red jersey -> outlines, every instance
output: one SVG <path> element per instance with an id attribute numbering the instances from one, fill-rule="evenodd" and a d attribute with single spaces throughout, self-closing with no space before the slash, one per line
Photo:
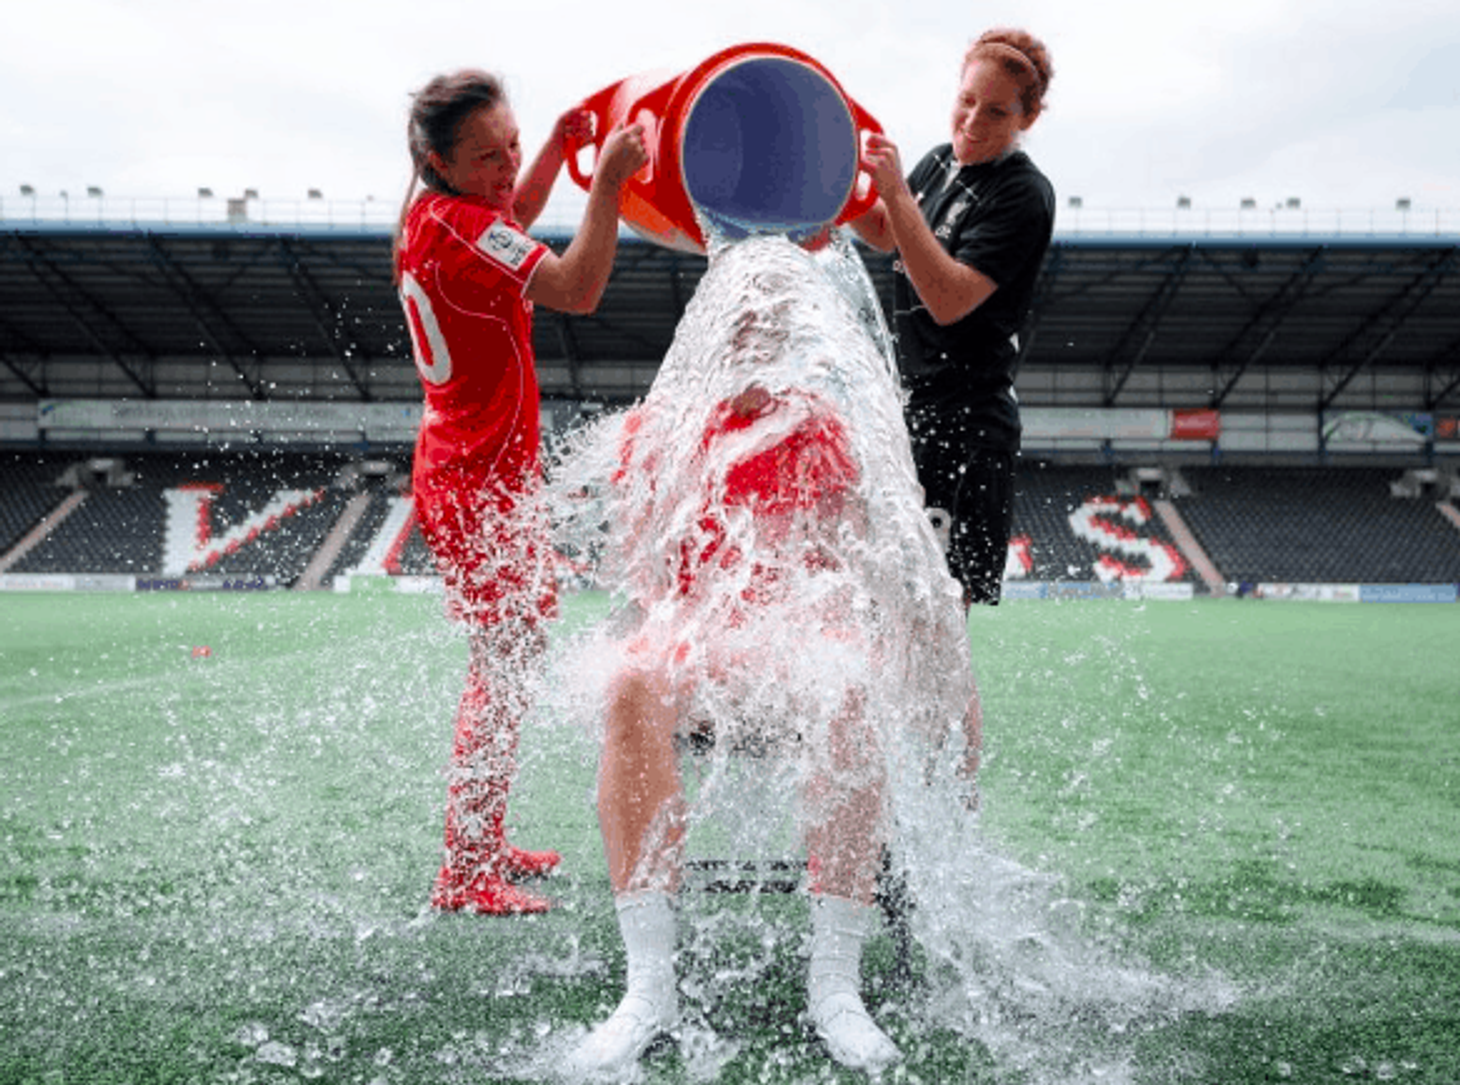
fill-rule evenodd
<path id="1" fill-rule="evenodd" d="M 760 516 L 784 516 L 796 512 L 807 512 L 834 499 L 839 506 L 842 495 L 857 482 L 858 472 L 844 427 L 834 413 L 816 397 L 805 396 L 806 414 L 780 442 L 732 465 L 725 475 L 725 504 L 749 506 Z M 786 393 L 783 398 L 746 406 L 738 399 L 720 403 L 712 415 L 702 439 L 702 449 L 706 450 L 719 438 L 751 427 L 762 418 L 789 407 L 788 403 L 797 393 Z"/>
<path id="2" fill-rule="evenodd" d="M 735 460 L 727 467 L 718 490 L 719 500 L 706 500 L 693 537 L 682 539 L 672 560 L 678 592 L 690 595 L 709 566 L 731 569 L 743 558 L 737 547 L 728 544 L 722 510 L 744 506 L 761 525 L 761 543 L 769 547 L 762 555 L 798 562 L 811 569 L 830 568 L 836 562 L 812 534 L 791 528 L 791 519 L 801 513 L 813 521 L 829 524 L 841 519 L 847 497 L 860 475 L 846 430 L 832 409 L 816 395 L 794 391 L 778 395 L 738 396 L 718 403 L 711 413 L 700 441 L 699 456 L 707 456 L 715 445 L 764 423 L 786 427 L 780 438 Z M 745 602 L 768 602 L 780 577 L 774 569 L 758 560 Z M 643 418 L 631 415 L 626 424 L 622 456 L 625 465 L 635 455 Z M 652 454 L 642 466 L 651 474 L 658 468 Z M 622 480 L 626 468 L 621 466 L 615 479 Z M 783 544 L 790 546 L 789 552 L 778 552 Z"/>
<path id="3" fill-rule="evenodd" d="M 481 199 L 426 193 L 411 206 L 402 235 L 400 296 L 412 338 L 414 358 L 426 397 L 413 470 L 418 497 L 438 485 L 458 486 L 464 476 L 507 494 L 516 493 L 539 473 L 540 405 L 531 336 L 533 306 L 524 295 L 532 273 L 549 249 Z"/>
<path id="4" fill-rule="evenodd" d="M 449 613 L 481 625 L 547 616 L 555 609 L 549 545 L 542 526 L 520 500 L 540 483 L 540 399 L 531 340 L 532 305 L 524 295 L 532 273 L 548 249 L 480 199 L 427 193 L 411 206 L 402 235 L 400 295 L 426 400 L 414 459 L 413 488 L 419 524 L 444 576 Z"/>

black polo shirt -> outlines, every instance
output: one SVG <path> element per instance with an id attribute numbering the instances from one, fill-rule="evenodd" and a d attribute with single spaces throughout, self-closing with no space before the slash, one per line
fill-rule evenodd
<path id="1" fill-rule="evenodd" d="M 940 327 L 930 316 L 904 272 L 896 275 L 894 315 L 900 368 L 911 398 L 910 408 L 935 407 L 940 411 L 957 410 L 964 424 L 972 426 L 973 443 L 986 447 L 1017 449 L 1021 430 L 1014 384 L 1018 360 L 1017 335 L 1027 318 L 1040 269 L 1051 240 L 1055 210 L 1053 186 L 1025 153 L 1018 150 L 994 162 L 957 167 L 949 143 L 932 150 L 911 172 L 908 183 L 930 228 L 950 255 L 993 280 L 999 288 L 979 307 L 955 324 Z"/>

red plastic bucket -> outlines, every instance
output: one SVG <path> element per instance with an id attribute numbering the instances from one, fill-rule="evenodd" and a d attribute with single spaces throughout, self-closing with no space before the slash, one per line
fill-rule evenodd
<path id="1" fill-rule="evenodd" d="M 875 190 L 860 166 L 864 135 L 883 130 L 876 120 L 846 95 L 831 73 L 810 56 L 782 44 L 760 43 L 734 46 L 712 56 L 688 73 L 673 77 L 639 75 L 612 84 L 585 100 L 581 106 L 594 115 L 594 157 L 614 125 L 642 123 L 650 163 L 622 187 L 621 218 L 643 237 L 669 248 L 704 253 L 706 240 L 700 219 L 732 240 L 754 233 L 780 233 L 799 241 L 863 214 L 876 200 Z M 592 184 L 574 152 L 568 158 L 569 173 L 585 191 Z"/>

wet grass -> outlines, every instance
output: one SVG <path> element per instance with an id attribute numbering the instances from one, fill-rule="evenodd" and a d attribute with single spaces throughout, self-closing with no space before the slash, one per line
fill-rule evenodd
<path id="1" fill-rule="evenodd" d="M 550 722 L 529 730 L 514 817 L 521 840 L 563 849 L 567 873 L 544 885 L 562 906 L 547 916 L 509 921 L 429 914 L 423 900 L 438 858 L 443 769 L 464 651 L 429 597 L 270 596 L 0 596 L 0 1082 L 484 1082 L 525 1067 L 602 1016 L 617 1000 L 622 966 L 591 802 L 594 754 L 583 734 Z M 1460 615 L 1453 608 L 1236 602 L 1017 604 L 974 615 L 970 630 L 990 722 L 983 826 L 1002 851 L 1062 878 L 1091 935 L 1178 977 L 1222 976 L 1238 994 L 1224 1009 L 1148 1024 L 1130 1040 L 1134 1081 L 1460 1082 L 1460 739 L 1453 660 L 1460 658 Z M 700 934 L 683 947 L 679 972 L 692 1011 L 685 1042 L 645 1061 L 646 1082 L 859 1081 L 830 1065 L 801 1022 L 804 899 L 693 896 L 684 904 Z M 1031 1080 L 920 1015 L 916 990 L 898 986 L 891 942 L 879 936 L 868 949 L 868 999 L 908 1055 L 900 1080 L 945 1083 Z M 590 596 L 569 603 L 568 624 L 595 621 L 603 602 Z"/>

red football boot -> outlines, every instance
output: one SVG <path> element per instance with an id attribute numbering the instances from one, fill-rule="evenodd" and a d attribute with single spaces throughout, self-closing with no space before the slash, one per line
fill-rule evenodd
<path id="1" fill-rule="evenodd" d="M 480 874 L 464 885 L 444 866 L 438 875 L 431 894 L 431 907 L 445 911 L 460 911 L 490 915 L 540 914 L 549 910 L 553 905 L 549 900 L 515 886 L 499 875 Z"/>
<path id="2" fill-rule="evenodd" d="M 522 849 L 504 842 L 499 855 L 500 866 L 506 878 L 511 879 L 538 877 L 547 875 L 561 863 L 561 855 L 554 850 L 531 851 Z"/>
<path id="3" fill-rule="evenodd" d="M 516 847 L 506 840 L 503 812 L 500 809 L 486 818 L 487 847 L 493 856 L 492 862 L 508 880 L 543 876 L 549 873 L 561 863 L 561 855 L 554 850 L 530 851 Z"/>

